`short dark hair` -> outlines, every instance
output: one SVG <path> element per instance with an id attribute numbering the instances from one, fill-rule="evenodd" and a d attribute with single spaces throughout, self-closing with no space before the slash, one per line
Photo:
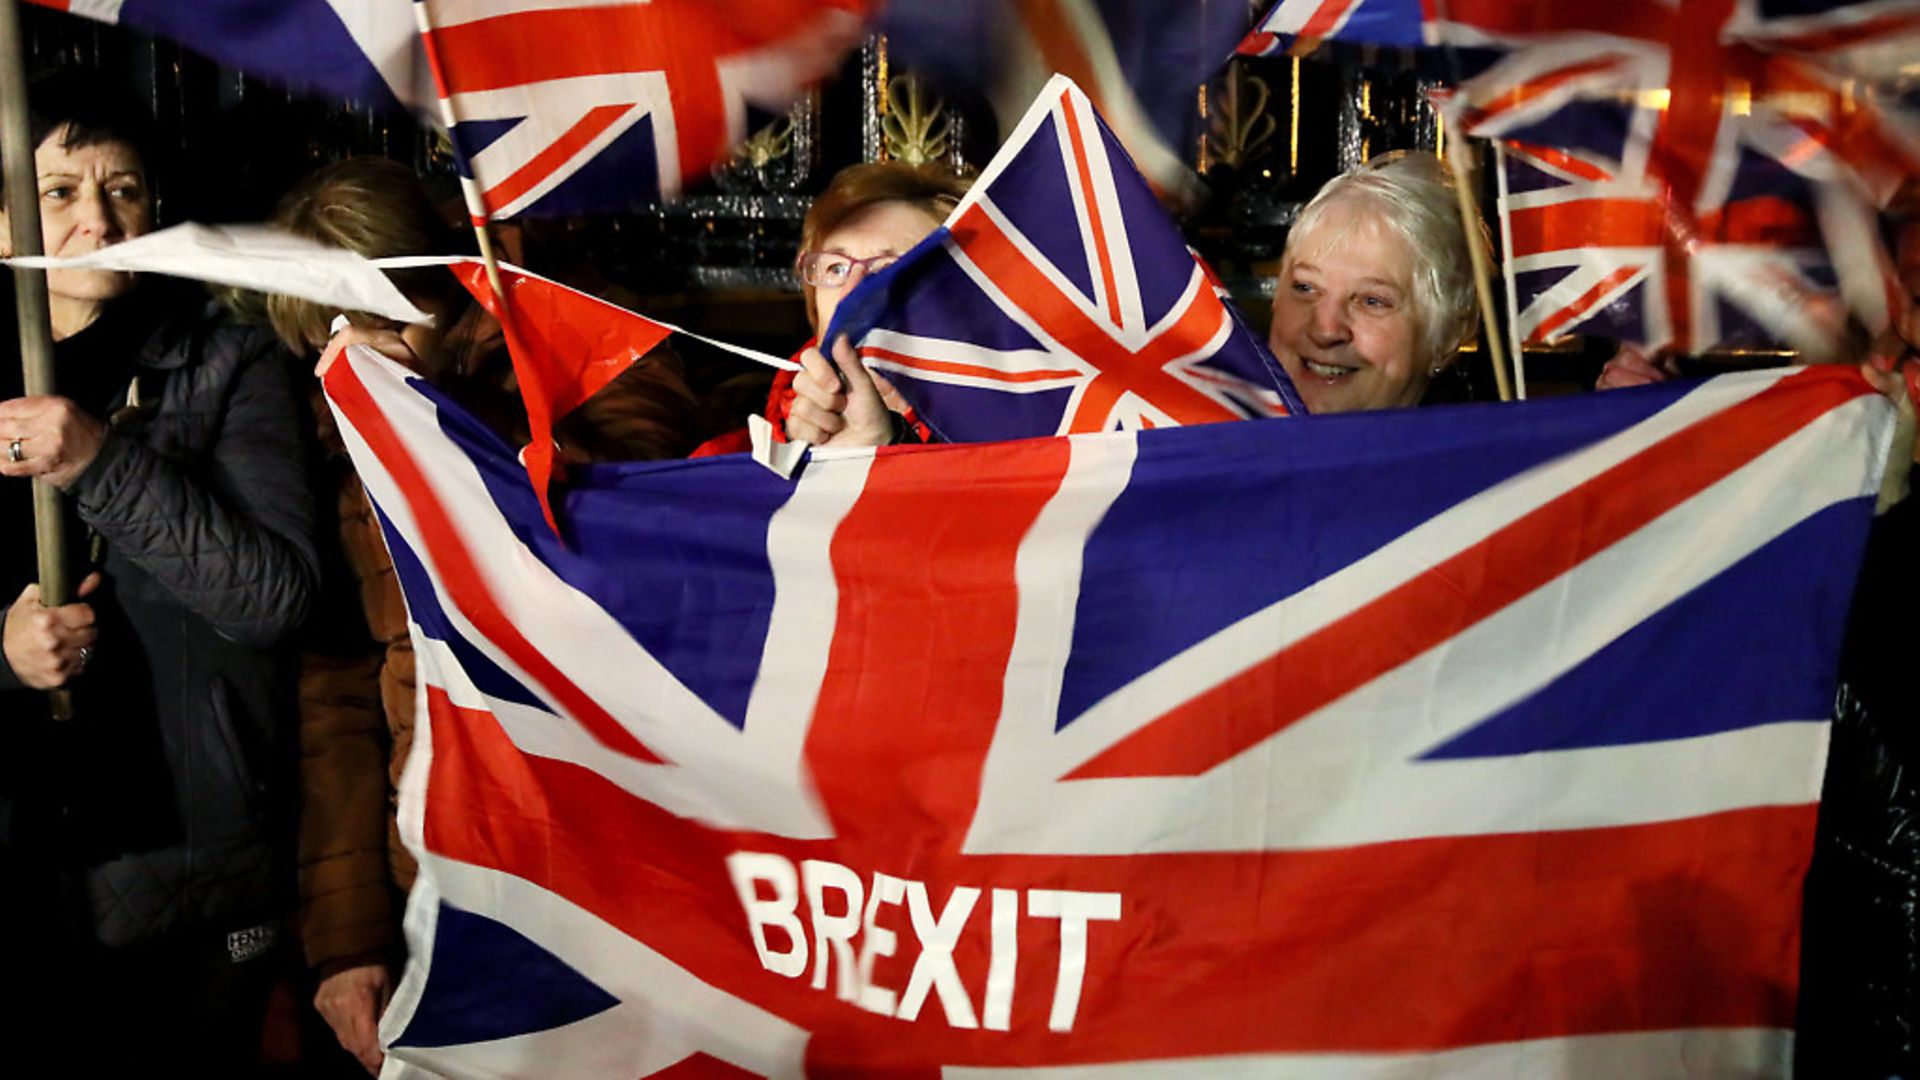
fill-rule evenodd
<path id="1" fill-rule="evenodd" d="M 151 185 L 155 163 L 151 121 L 144 111 L 126 98 L 102 87 L 100 75 L 73 69 L 57 69 L 35 77 L 28 86 L 30 144 L 35 150 L 56 133 L 63 132 L 62 147 L 68 149 L 118 142 L 126 145 L 136 153 Z"/>

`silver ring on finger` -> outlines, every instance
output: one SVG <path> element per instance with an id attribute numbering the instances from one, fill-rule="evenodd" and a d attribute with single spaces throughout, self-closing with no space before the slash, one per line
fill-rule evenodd
<path id="1" fill-rule="evenodd" d="M 19 463 L 25 460 L 26 456 L 24 452 L 21 438 L 13 438 L 8 445 L 8 460 L 12 463 Z"/>
<path id="2" fill-rule="evenodd" d="M 92 647 L 83 645 L 78 650 L 79 667 L 82 671 L 89 665 L 93 652 Z"/>

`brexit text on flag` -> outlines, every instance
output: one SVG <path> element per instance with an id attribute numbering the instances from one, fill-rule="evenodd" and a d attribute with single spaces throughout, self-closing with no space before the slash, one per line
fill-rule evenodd
<path id="1" fill-rule="evenodd" d="M 510 450 L 434 390 L 371 353 L 350 352 L 325 384 L 386 531 L 413 623 L 425 707 L 402 786 L 402 832 L 422 864 L 407 916 L 411 961 L 381 1030 L 397 1075 L 648 1076 L 680 1066 L 763 1076 L 1074 1067 L 1077 1075 L 1783 1075 L 1790 1059 L 1802 876 L 1810 854 L 1841 624 L 1894 417 L 1851 369 L 1778 370 L 1571 400 L 965 445 L 818 453 L 792 484 L 742 456 L 584 469 L 563 504 L 575 542 L 554 539 Z"/>
<path id="2" fill-rule="evenodd" d="M 885 372 L 937 433 L 952 441 L 977 441 L 1104 430 L 1171 426 L 1298 413 L 1299 404 L 1284 374 L 1216 287 L 1084 94 L 1064 76 L 1055 76 L 948 221 L 890 268 L 861 284 L 838 308 L 827 339 L 847 333 L 869 365 Z"/>

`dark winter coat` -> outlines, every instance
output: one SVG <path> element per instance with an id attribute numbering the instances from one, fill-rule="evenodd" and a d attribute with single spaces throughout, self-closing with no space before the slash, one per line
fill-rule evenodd
<path id="1" fill-rule="evenodd" d="M 76 719 L 52 723 L 42 694 L 25 689 L 0 658 L 0 856 L 14 885 L 46 886 L 66 929 L 111 946 L 150 940 L 178 931 L 251 928 L 285 912 L 291 893 L 297 758 L 290 639 L 312 604 L 318 576 L 300 371 L 266 329 L 234 324 L 200 294 L 147 286 L 112 302 L 97 323 L 57 346 L 56 377 L 60 390 L 113 424 L 99 455 L 67 492 L 78 581 L 90 564 L 103 571 L 108 585 L 89 599 L 100 619 L 100 636 L 90 668 L 74 684 Z M 9 602 L 34 572 L 24 482 L 0 480 L 0 586 Z M 0 397 L 19 393 L 2 375 Z"/>

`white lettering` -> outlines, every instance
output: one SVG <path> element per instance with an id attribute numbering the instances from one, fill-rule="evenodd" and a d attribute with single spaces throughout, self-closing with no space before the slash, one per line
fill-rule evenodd
<path id="1" fill-rule="evenodd" d="M 893 931 L 876 925 L 879 909 L 883 904 L 898 905 L 905 895 L 906 881 L 875 871 L 864 915 L 858 971 L 861 988 L 856 1003 L 864 1009 L 891 1017 L 896 1010 L 897 996 L 895 991 L 875 984 L 873 973 L 876 959 L 894 955 L 897 945 L 897 936 Z"/>
<path id="2" fill-rule="evenodd" d="M 1031 920 L 1058 920 L 1059 957 L 1047 1027 L 1054 1032 L 1072 1031 L 1087 991 L 1090 922 L 1120 920 L 1124 904 L 1120 893 L 1037 889 L 1023 890 L 993 887 L 984 931 L 972 919 L 987 889 L 954 884 L 936 912 L 928 883 L 874 872 L 868 880 L 841 863 L 815 859 L 796 862 L 771 853 L 739 852 L 726 857 L 727 866 L 759 960 L 765 970 L 793 979 L 808 971 L 810 938 L 813 988 L 832 991 L 840 999 L 873 1013 L 912 1022 L 920 1019 L 930 998 L 937 998 L 946 1023 L 951 1029 L 1005 1031 L 1011 1028 L 1023 929 L 1040 933 Z M 887 908 L 905 908 L 910 939 L 918 948 L 903 989 L 880 984 L 875 971 L 882 958 L 902 956 L 901 925 L 888 925 Z M 961 957 L 976 964 L 985 932 L 986 970 L 978 1010 L 969 983 L 980 976 L 977 966 L 963 974 Z M 974 947 L 962 952 L 963 939 Z"/>
<path id="3" fill-rule="evenodd" d="M 972 1029 L 978 1026 L 971 1000 L 960 978 L 953 956 L 954 949 L 980 895 L 980 889 L 962 886 L 953 889 L 941 914 L 936 918 L 932 912 L 927 888 L 923 882 L 909 881 L 907 888 L 908 911 L 922 950 L 914 965 L 896 1015 L 899 1019 L 916 1020 L 930 987 L 937 993 L 950 1027 Z"/>
<path id="4" fill-rule="evenodd" d="M 1009 1031 L 1012 999 L 1015 985 L 1018 947 L 1017 928 L 1020 911 L 1020 893 L 1016 890 L 995 888 L 992 892 L 990 958 L 983 1009 L 985 1029 Z"/>
<path id="5" fill-rule="evenodd" d="M 765 970 L 794 978 L 805 970 L 807 963 L 807 947 L 803 929 L 796 914 L 799 897 L 799 885 L 792 863 L 780 855 L 742 852 L 728 856 L 727 863 L 734 886 L 747 917 L 756 952 Z M 768 940 L 767 927 L 776 927 L 788 936 L 791 946 L 783 951 L 774 950 Z M 759 883 L 770 884 L 774 893 L 772 899 L 760 899 Z"/>
<path id="6" fill-rule="evenodd" d="M 815 963 L 812 984 L 815 989 L 825 989 L 831 944 L 833 963 L 837 969 L 836 995 L 843 1000 L 856 1000 L 859 986 L 852 941 L 860 929 L 864 890 L 860 876 L 840 864 L 818 860 L 806 860 L 801 863 L 801 875 L 809 908 L 812 914 Z M 841 910 L 837 915 L 828 912 L 824 894 L 830 889 L 841 893 Z"/>
<path id="7" fill-rule="evenodd" d="M 1054 997 L 1049 1018 L 1049 1030 L 1064 1032 L 1071 1030 L 1077 1013 L 1085 974 L 1087 947 L 1087 923 L 1092 920 L 1112 921 L 1121 918 L 1121 894 L 1036 889 L 1028 891 L 1028 915 L 1040 918 L 1058 918 L 1060 922 L 1060 958 Z"/>

